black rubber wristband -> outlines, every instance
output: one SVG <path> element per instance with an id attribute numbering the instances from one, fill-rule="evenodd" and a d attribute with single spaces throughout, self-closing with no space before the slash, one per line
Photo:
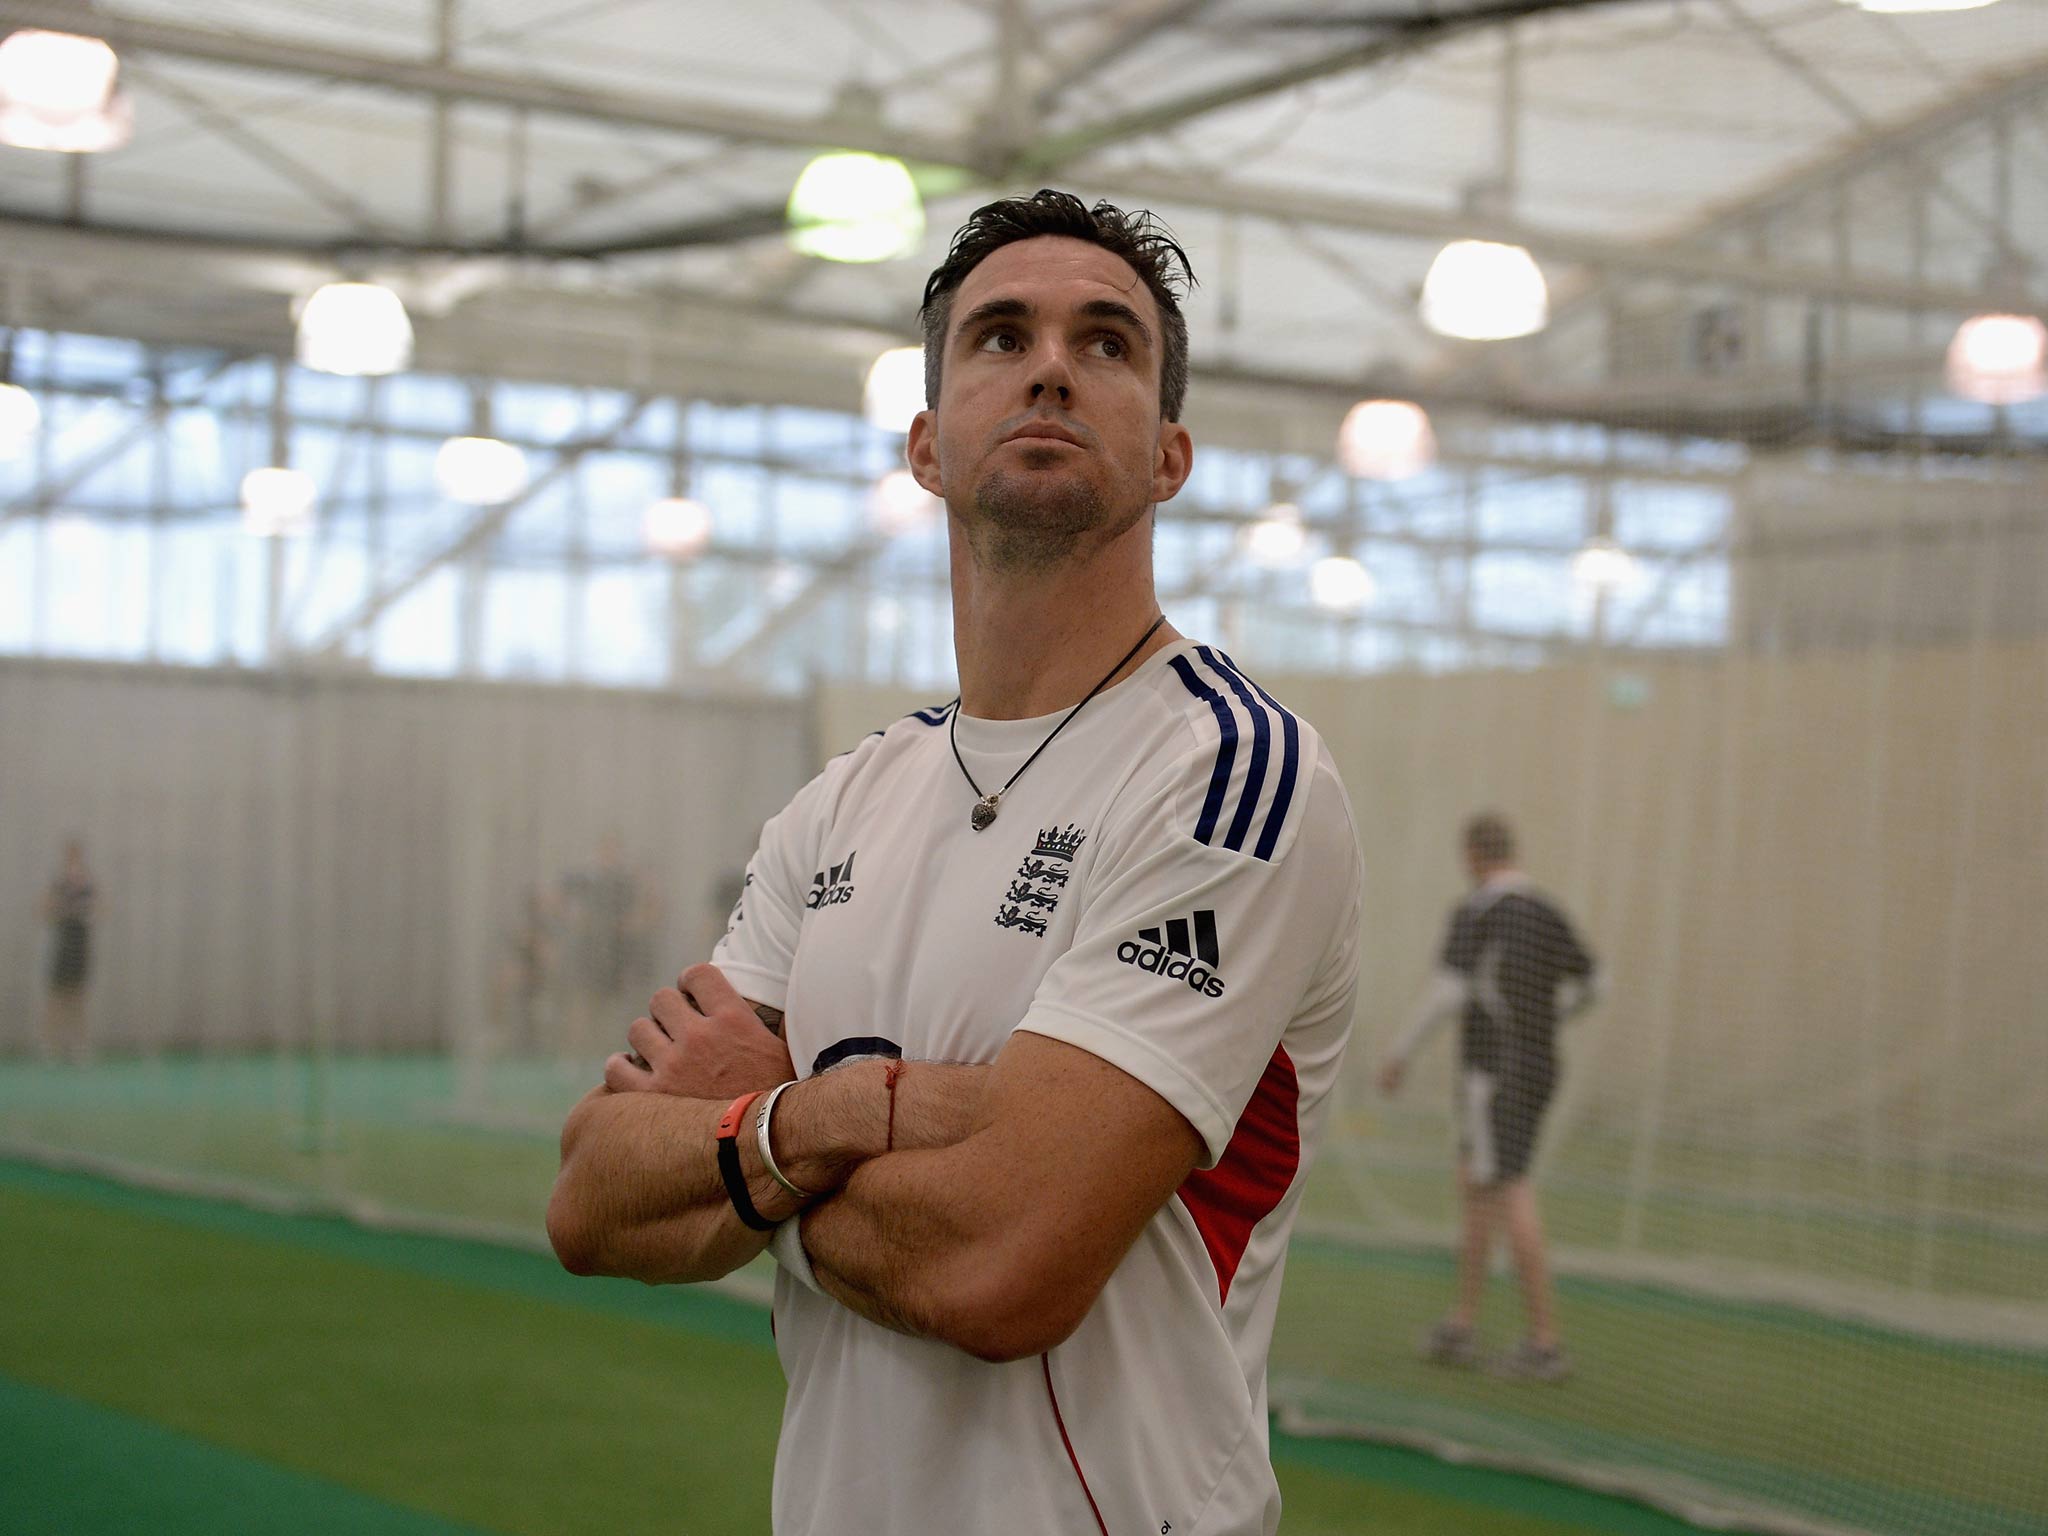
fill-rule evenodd
<path id="1" fill-rule="evenodd" d="M 772 1232 L 777 1224 L 762 1217 L 753 1202 L 741 1169 L 737 1138 L 740 1123 L 759 1094 L 745 1096 L 728 1110 L 717 1129 L 717 1162 L 726 1191 L 735 1213 L 744 1225 L 755 1231 Z"/>

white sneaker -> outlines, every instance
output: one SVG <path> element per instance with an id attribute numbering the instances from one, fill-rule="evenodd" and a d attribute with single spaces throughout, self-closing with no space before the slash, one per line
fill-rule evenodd
<path id="1" fill-rule="evenodd" d="M 1478 1359 L 1474 1331 L 1471 1327 L 1447 1322 L 1438 1322 L 1426 1335 L 1420 1347 L 1421 1358 L 1430 1363 L 1451 1367 L 1468 1368 L 1476 1364 Z"/>
<path id="2" fill-rule="evenodd" d="M 1493 1358 L 1487 1363 L 1490 1374 L 1509 1379 L 1553 1383 L 1563 1382 L 1572 1375 L 1572 1366 L 1560 1346 L 1541 1347 L 1525 1339 L 1510 1352 Z"/>

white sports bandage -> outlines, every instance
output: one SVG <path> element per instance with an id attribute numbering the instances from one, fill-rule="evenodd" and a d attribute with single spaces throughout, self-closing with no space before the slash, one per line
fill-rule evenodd
<path id="1" fill-rule="evenodd" d="M 777 1225 L 767 1248 L 780 1267 L 800 1283 L 815 1293 L 826 1294 L 818 1282 L 801 1240 L 801 1215 L 790 1217 Z"/>
<path id="2" fill-rule="evenodd" d="M 1604 995 L 1606 978 L 1603 972 L 1596 969 L 1583 977 L 1568 977 L 1559 983 L 1555 992 L 1555 1005 L 1560 1021 L 1568 1020 L 1594 1006 Z"/>

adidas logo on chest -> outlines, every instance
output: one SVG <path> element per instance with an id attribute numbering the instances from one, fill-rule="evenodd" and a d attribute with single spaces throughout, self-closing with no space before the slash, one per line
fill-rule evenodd
<path id="1" fill-rule="evenodd" d="M 844 861 L 814 875 L 811 888 L 804 903 L 807 910 L 816 910 L 850 901 L 854 894 L 853 872 L 856 853 L 851 851 Z"/>

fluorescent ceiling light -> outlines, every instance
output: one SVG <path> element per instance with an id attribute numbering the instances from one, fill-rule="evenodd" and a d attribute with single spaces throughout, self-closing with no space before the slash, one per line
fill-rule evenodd
<path id="1" fill-rule="evenodd" d="M 112 47 L 99 38 L 26 28 L 0 41 L 0 142 L 19 148 L 74 153 L 94 153 L 119 148 L 133 136 L 132 106 L 116 89 L 119 61 Z"/>
<path id="2" fill-rule="evenodd" d="M 311 475 L 302 471 L 279 467 L 265 467 L 248 472 L 240 487 L 244 532 L 261 537 L 296 536 L 311 530 L 318 489 Z"/>
<path id="3" fill-rule="evenodd" d="M 434 473 L 437 486 L 449 500 L 480 506 L 499 505 L 512 501 L 527 488 L 527 469 L 524 456 L 516 447 L 496 439 L 480 437 L 454 437 L 444 442 L 437 454 Z"/>
<path id="4" fill-rule="evenodd" d="M 1349 410 L 1339 430 L 1336 456 L 1347 473 L 1363 479 L 1396 480 L 1414 475 L 1431 466 L 1436 456 L 1436 444 L 1429 417 L 1420 406 L 1406 400 L 1363 400 Z"/>
<path id="5" fill-rule="evenodd" d="M 1997 0 L 1844 0 L 1844 2 L 1864 11 L 1881 14 L 1931 13 L 1977 9 L 1993 4 Z"/>
<path id="6" fill-rule="evenodd" d="M 838 262 L 863 263 L 884 261 L 909 255 L 920 248 L 926 230 L 922 202 L 907 167 L 898 159 L 856 152 L 831 152 L 815 158 L 798 178 L 787 203 L 788 241 L 800 253 Z"/>
<path id="7" fill-rule="evenodd" d="M 1465 339 L 1494 340 L 1516 338 L 1542 330 L 1548 323 L 1549 304 L 1546 283 L 1533 257 L 1524 247 L 1474 240 L 1449 242 L 1436 256 L 1424 281 L 1420 309 L 1425 324 L 1442 335 Z"/>
<path id="8" fill-rule="evenodd" d="M 1280 502 L 1268 507 L 1262 517 L 1246 529 L 1244 539 L 1246 553 L 1254 564 L 1267 569 L 1285 568 L 1298 563 L 1306 552 L 1307 536 L 1299 509 L 1290 503 Z"/>
<path id="9" fill-rule="evenodd" d="M 414 341 L 413 328 L 401 300 L 392 290 L 375 283 L 339 282 L 322 286 L 304 301 L 298 318 L 296 357 L 301 365 L 317 371 L 348 376 L 386 375 L 402 371 L 410 365 Z"/>
<path id="10" fill-rule="evenodd" d="M 867 373 L 863 399 L 865 420 L 880 430 L 906 435 L 913 419 L 925 406 L 924 354 L 920 346 L 905 346 L 886 350 L 877 356 Z"/>
<path id="11" fill-rule="evenodd" d="M 1951 391 L 1965 398 L 1991 404 L 2015 404 L 2036 398 L 2048 390 L 2048 328 L 2032 315 L 1999 313 L 1978 315 L 1963 322 L 1951 342 L 1946 359 L 1946 376 Z"/>
<path id="12" fill-rule="evenodd" d="M 1637 574 L 1638 566 L 1635 558 L 1611 539 L 1597 536 L 1589 539 L 1573 558 L 1572 569 L 1574 580 L 1583 587 L 1598 592 L 1612 592 L 1633 581 Z"/>
<path id="13" fill-rule="evenodd" d="M 653 552 L 674 560 L 687 560 L 701 553 L 710 541 L 713 521 L 711 511 L 699 502 L 684 498 L 665 498 L 651 503 L 643 515 L 643 538 L 647 548 Z"/>
<path id="14" fill-rule="evenodd" d="M 871 525 L 877 534 L 886 538 L 910 531 L 936 520 L 943 510 L 943 504 L 920 485 L 908 469 L 898 469 L 879 478 L 871 490 L 868 503 Z"/>
<path id="15" fill-rule="evenodd" d="M 1343 556 L 1331 556 L 1318 561 L 1310 570 L 1311 596 L 1316 605 L 1331 612 L 1346 613 L 1356 612 L 1370 602 L 1377 587 L 1372 576 L 1357 560 Z"/>
<path id="16" fill-rule="evenodd" d="M 39 405 L 34 396 L 26 389 L 13 384 L 0 383 L 0 459 L 10 459 L 24 452 L 33 441 L 41 420 Z"/>

